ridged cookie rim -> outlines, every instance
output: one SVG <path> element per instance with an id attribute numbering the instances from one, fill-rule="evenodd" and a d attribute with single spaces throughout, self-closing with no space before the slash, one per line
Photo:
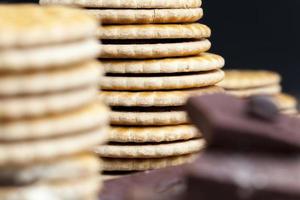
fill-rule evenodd
<path id="1" fill-rule="evenodd" d="M 96 85 L 99 80 L 101 76 L 101 70 L 100 63 L 95 61 L 90 61 L 78 64 L 71 67 L 59 69 L 55 69 L 43 71 L 37 71 L 33 73 L 10 73 L 2 75 L 0 81 L 0 95 L 7 96 L 11 96 L 27 94 L 43 94 L 49 92 L 56 92 L 74 89 L 87 86 Z"/>
<path id="2" fill-rule="evenodd" d="M 1 24 L 0 47 L 2 48 L 13 47 L 42 45 L 52 43 L 62 43 L 68 41 L 75 41 L 79 39 L 93 37 L 98 25 L 97 20 L 90 16 L 82 10 L 71 8 L 67 8 L 59 6 L 46 6 L 42 7 L 34 4 L 20 4 L 18 5 L 0 5 L 0 11 L 1 19 L 4 19 L 0 22 Z"/>
<path id="3" fill-rule="evenodd" d="M 175 58 L 154 59 L 146 60 L 102 60 L 102 69 L 107 73 L 127 74 L 128 73 L 138 74 L 165 73 L 172 73 L 197 72 L 214 70 L 223 68 L 225 64 L 224 58 L 216 54 L 208 53 L 203 53 L 198 55 L 189 57 Z"/>
<path id="4" fill-rule="evenodd" d="M 96 9 L 90 9 L 86 10 L 86 12 L 99 20 L 103 24 L 159 24 L 163 23 L 167 24 L 178 23 L 188 23 L 195 22 L 199 20 L 203 17 L 203 8 L 172 9 L 115 9 L 100 9 L 94 8 Z"/>
<path id="5" fill-rule="evenodd" d="M 109 0 L 111 1 L 103 0 L 83 0 L 79 1 L 73 0 L 40 0 L 41 5 L 42 4 L 57 4 L 68 5 L 84 7 L 93 8 L 196 8 L 201 6 L 203 1 L 199 0 L 163 0 L 165 1 L 157 0 L 141 0 L 143 1 L 129 0 L 124 1 L 116 0 Z"/>
<path id="6" fill-rule="evenodd" d="M 131 111 L 125 112 L 111 111 L 110 114 L 110 122 L 112 125 L 116 125 L 137 126 L 153 126 L 174 125 L 178 125 L 185 124 L 189 123 L 188 117 L 185 111 L 177 111 L 155 112 L 129 112 Z"/>
<path id="7" fill-rule="evenodd" d="M 157 106 L 161 107 L 168 106 L 180 106 L 185 105 L 187 98 L 193 95 L 198 95 L 215 93 L 222 92 L 223 94 L 224 90 L 220 87 L 214 86 L 208 86 L 208 87 L 192 89 L 178 90 L 156 91 L 152 91 L 144 92 L 146 91 L 138 92 L 140 91 L 135 92 L 119 91 L 103 91 L 99 93 L 99 98 L 104 101 L 107 105 L 114 106 L 123 106 L 127 107 L 131 106 L 136 107 L 146 107 Z"/>
<path id="8" fill-rule="evenodd" d="M 196 88 L 209 86 L 214 85 L 223 80 L 224 76 L 224 72 L 221 70 L 214 70 L 208 72 L 202 73 L 198 73 L 190 75 L 165 76 L 159 77 L 112 77 L 104 76 L 99 84 L 100 84 L 101 89 L 106 90 L 111 90 L 140 91 L 162 90 L 181 89 Z"/>
<path id="9" fill-rule="evenodd" d="M 129 45 L 107 44 L 101 46 L 102 49 L 100 55 L 99 53 L 98 58 L 108 58 L 131 59 L 144 59 L 159 58 L 176 57 L 193 56 L 208 51 L 211 47 L 211 42 L 207 39 L 199 40 L 187 42 L 173 43 L 148 44 L 133 44 Z"/>
<path id="10" fill-rule="evenodd" d="M 202 139 L 194 139 L 192 140 L 184 141 L 169 143 L 158 144 L 152 145 L 154 144 L 142 145 L 123 145 L 117 144 L 113 145 L 111 144 L 99 146 L 93 149 L 99 156 L 107 158 L 160 158 L 172 156 L 176 156 L 188 154 L 195 153 L 203 149 L 205 145 L 205 141 Z"/>
<path id="11" fill-rule="evenodd" d="M 97 129 L 70 136 L 64 137 L 59 137 L 51 138 L 40 140 L 33 140 L 18 142 L 1 142 L 0 149 L 0 165 L 20 164 L 24 164 L 33 162 L 37 160 L 45 160 L 52 159 L 56 158 L 60 156 L 66 156 L 79 153 L 90 149 L 94 146 L 104 143 L 107 139 L 107 128 L 103 127 Z"/>
<path id="12" fill-rule="evenodd" d="M 69 111 L 75 109 L 79 108 L 93 102 L 99 92 L 97 88 L 93 86 L 89 86 L 91 87 L 86 87 L 58 93 L 52 93 L 41 95 L 33 95 L 21 97 L 0 98 L 0 119 L 15 119 L 31 117 L 38 117 L 46 115 L 56 114 Z"/>
<path id="13" fill-rule="evenodd" d="M 275 95 L 281 93 L 282 89 L 282 87 L 278 84 L 274 84 L 276 85 L 272 85 L 260 87 L 247 89 L 235 90 L 225 90 L 226 93 L 239 97 L 245 98 L 256 95 Z"/>
<path id="14" fill-rule="evenodd" d="M 122 127 L 114 126 L 110 128 L 108 142 L 129 143 L 145 143 L 152 142 L 150 143 L 158 142 L 156 143 L 163 142 L 170 142 L 183 140 L 187 140 L 195 138 L 201 137 L 201 135 L 197 129 L 192 125 L 177 125 L 173 126 L 169 126 L 137 127 Z"/>
<path id="15" fill-rule="evenodd" d="M 38 46 L 23 48 L 15 48 L 5 49 L 1 51 L 0 56 L 0 72 L 25 72 L 31 70 L 42 70 L 62 68 L 67 67 L 81 63 L 91 59 L 96 58 L 100 51 L 98 39 L 86 39 L 83 40 L 65 43 L 61 44 L 57 44 L 45 46 Z"/>
<path id="16" fill-rule="evenodd" d="M 2 123 L 0 127 L 0 141 L 3 142 L 7 141 L 8 142 L 24 140 L 33 139 L 41 139 L 51 137 L 67 136 L 71 136 L 74 134 L 96 128 L 100 126 L 107 126 L 109 119 L 109 109 L 103 104 L 99 102 L 95 102 L 84 107 L 65 113 L 58 114 L 39 118 L 14 120 Z"/>
<path id="17" fill-rule="evenodd" d="M 203 24 L 197 23 L 190 23 L 188 24 L 161 24 L 127 25 L 107 25 L 99 27 L 97 33 L 97 37 L 102 40 L 112 40 L 143 39 L 143 40 L 150 39 L 200 39 L 209 38 L 211 35 L 211 31 L 209 27 Z"/>
<path id="18" fill-rule="evenodd" d="M 220 86 L 226 89 L 248 89 L 266 86 L 270 85 L 279 84 L 281 80 L 281 76 L 277 73 L 272 71 L 262 70 L 226 70 L 225 73 L 226 75 L 224 80 L 220 83 L 219 84 Z"/>
<path id="19" fill-rule="evenodd" d="M 198 154 L 189 154 L 185 155 L 172 157 L 148 159 L 137 159 L 107 158 L 102 158 L 103 162 L 103 171 L 138 171 L 151 170 L 168 167 L 175 166 L 191 162 L 195 160 L 198 156 Z"/>

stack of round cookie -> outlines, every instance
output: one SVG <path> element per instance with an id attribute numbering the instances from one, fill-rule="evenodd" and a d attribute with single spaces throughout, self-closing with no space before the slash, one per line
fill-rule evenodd
<path id="1" fill-rule="evenodd" d="M 106 128 L 108 120 L 107 108 L 97 101 L 98 85 L 100 75 L 98 62 L 94 60 L 99 52 L 99 44 L 93 33 L 97 30 L 98 22 L 80 10 L 52 6 L 48 7 L 40 7 L 36 5 L 0 5 L 0 144 L 0 200 L 38 199 L 64 199 L 75 200 L 96 199 L 101 183 L 99 177 L 100 164 L 96 155 L 92 154 L 90 150 L 93 146 L 101 144 L 106 138 Z"/>
<path id="2" fill-rule="evenodd" d="M 281 93 L 281 86 L 280 84 L 281 80 L 281 76 L 275 72 L 263 70 L 226 70 L 226 77 L 219 85 L 225 89 L 227 93 L 240 97 L 245 98 L 256 95 L 267 95 L 271 96 L 274 101 L 278 106 L 281 112 L 287 114 L 293 115 L 298 113 L 297 108 L 297 100 L 293 97 L 287 94 Z"/>
<path id="3" fill-rule="evenodd" d="M 200 151 L 203 147 L 204 143 L 197 131 L 188 121 L 184 106 L 186 99 L 191 95 L 224 91 L 214 85 L 223 79 L 224 73 L 220 70 L 224 65 L 224 59 L 217 55 L 205 53 L 211 45 L 208 39 L 212 33 L 206 25 L 195 23 L 202 17 L 201 0 L 117 0 L 102 1 L 88 0 L 84 1 L 60 0 L 42 0 L 41 3 L 55 3 L 80 6 L 87 8 L 88 13 L 97 17 L 101 20 L 104 26 L 99 28 L 97 37 L 103 41 L 102 52 L 99 56 L 103 64 L 106 75 L 101 83 L 101 97 L 112 107 L 111 120 L 112 128 L 108 145 L 96 148 L 96 152 L 104 159 L 104 170 L 109 171 L 130 171 L 145 170 L 179 164 L 187 161 L 193 157 L 193 153 Z"/>
<path id="4" fill-rule="evenodd" d="M 213 86 L 224 78 L 224 73 L 220 70 L 224 65 L 224 59 L 217 55 L 205 53 L 211 45 L 208 39 L 211 34 L 210 29 L 205 25 L 194 22 L 202 17 L 201 1 L 197 0 L 179 1 L 139 1 L 139 4 L 127 4 L 132 1 L 123 1 L 109 11 L 112 17 L 102 15 L 103 23 L 109 23 L 100 28 L 98 34 L 103 44 L 102 52 L 100 56 L 106 75 L 101 83 L 101 89 L 105 91 L 100 95 L 112 108 L 110 120 L 112 127 L 109 139 L 110 143 L 95 150 L 104 159 L 104 171 L 130 171 L 147 170 L 185 163 L 194 158 L 194 153 L 198 152 L 204 147 L 204 143 L 197 131 L 189 122 L 184 107 L 186 99 L 193 94 L 220 92 L 220 88 Z M 124 20 L 124 14 L 131 20 Z M 151 11 L 152 15 L 142 15 Z M 97 12 L 91 8 L 90 12 Z"/>

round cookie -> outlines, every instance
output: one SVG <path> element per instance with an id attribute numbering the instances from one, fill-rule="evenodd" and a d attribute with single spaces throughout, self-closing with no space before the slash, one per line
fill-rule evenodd
<path id="1" fill-rule="evenodd" d="M 290 109 L 285 109 L 281 110 L 282 115 L 283 114 L 292 115 L 297 115 L 298 111 L 299 112 L 297 108 L 294 108 Z"/>
<path id="2" fill-rule="evenodd" d="M 201 6 L 202 2 L 201 0 L 163 0 L 165 1 L 157 0 L 109 0 L 111 1 L 103 0 L 79 0 L 81 1 L 75 0 L 40 0 L 41 5 L 42 4 L 56 4 L 69 5 L 85 7 L 90 8 L 118 8 L 122 9 L 127 8 L 136 8 L 134 9 L 143 8 L 196 8 Z"/>
<path id="3" fill-rule="evenodd" d="M 292 96 L 291 96 L 287 94 L 281 93 L 282 94 L 278 94 L 271 97 L 272 99 L 277 105 L 280 110 L 295 110 L 297 107 L 297 99 Z"/>
<path id="4" fill-rule="evenodd" d="M 197 39 L 209 38 L 211 35 L 211 31 L 209 27 L 205 25 L 197 23 L 191 23 L 189 24 L 159 24 L 137 25 L 107 25 L 99 28 L 97 34 L 98 38 L 103 40 L 107 39 L 108 40 L 128 40 L 132 39 L 136 40 L 141 39 L 145 40 L 148 39 Z"/>
<path id="5" fill-rule="evenodd" d="M 95 175 L 99 172 L 100 168 L 100 162 L 98 158 L 92 154 L 88 153 L 84 153 L 86 154 L 74 155 L 67 157 L 57 158 L 53 160 L 49 160 L 42 162 L 35 162 L 28 165 L 15 166 L 11 165 L 4 166 L 0 167 L 0 179 L 6 182 L 15 184 L 20 185 L 30 184 L 37 181 L 42 182 L 55 181 L 59 181 L 68 179 L 84 177 L 88 176 Z"/>
<path id="6" fill-rule="evenodd" d="M 75 179 L 71 179 L 62 181 L 54 182 L 39 183 L 28 185 L 22 186 L 8 187 L 4 187 L 0 188 L 0 200 L 8 200 L 41 199 L 57 199 L 76 200 L 87 199 L 85 200 L 93 199 L 97 199 L 97 198 L 101 185 L 100 178 L 96 175 L 92 176 L 82 177 Z"/>
<path id="7" fill-rule="evenodd" d="M 177 42 L 171 43 L 137 44 L 106 44 L 102 45 L 102 50 L 98 57 L 101 58 L 111 58 L 141 59 L 162 58 L 171 57 L 190 56 L 197 55 L 204 52 L 208 51 L 210 49 L 211 45 L 210 41 L 206 39 L 196 40 Z"/>
<path id="8" fill-rule="evenodd" d="M 192 162 L 197 158 L 198 154 L 187 154 L 189 155 L 185 155 L 172 157 L 148 159 L 133 159 L 103 158 L 103 170 L 106 171 L 139 171 L 150 170 L 168 167 L 175 166 L 183 164 Z"/>
<path id="9" fill-rule="evenodd" d="M 223 80 L 224 76 L 224 72 L 220 70 L 214 70 L 212 71 L 182 75 L 173 74 L 169 76 L 160 76 L 162 75 L 154 76 L 150 76 L 142 77 L 142 75 L 138 77 L 129 77 L 107 76 L 103 77 L 101 83 L 100 82 L 101 89 L 106 90 L 131 90 L 135 91 L 140 90 L 159 90 L 180 89 L 193 88 L 204 87 L 208 86 L 213 85 Z"/>
<path id="10" fill-rule="evenodd" d="M 168 111 L 151 111 L 150 107 L 149 112 L 123 111 L 112 111 L 110 114 L 110 123 L 113 125 L 117 125 L 138 126 L 146 126 L 144 125 L 151 126 L 174 125 L 185 124 L 189 123 L 188 117 L 184 109 L 177 110 L 174 108 L 168 108 Z"/>
<path id="11" fill-rule="evenodd" d="M 273 84 L 275 85 L 263 86 L 255 88 L 243 89 L 231 90 L 227 90 L 226 93 L 239 97 L 245 98 L 256 95 L 275 95 L 280 93 L 282 89 L 280 85 L 278 84 Z"/>
<path id="12" fill-rule="evenodd" d="M 86 105 L 94 101 L 96 94 L 97 96 L 98 90 L 94 87 L 86 87 L 77 89 L 54 93 L 50 93 L 41 95 L 25 96 L 20 96 L 4 97 L 0 98 L 0 120 L 5 119 L 9 119 L 26 118 L 35 117 L 60 113 L 69 111 Z"/>
<path id="13" fill-rule="evenodd" d="M 57 158 L 57 157 L 71 155 L 89 150 L 92 146 L 98 145 L 104 142 L 107 138 L 107 128 L 102 127 L 87 132 L 76 134 L 70 135 L 66 137 L 57 137 L 49 138 L 41 140 L 28 140 L 16 142 L 1 142 L 0 147 L 0 165 L 22 164 L 31 163 L 37 160 L 45 160 Z"/>
<path id="14" fill-rule="evenodd" d="M 1 50 L 0 57 L 0 72 L 18 72 L 32 70 L 41 70 L 57 68 L 67 67 L 76 63 L 81 62 L 95 58 L 100 52 L 99 43 L 96 39 L 87 39 L 74 42 L 66 42 L 59 44 L 53 44 L 46 46 L 37 46 L 22 48 L 18 48 L 18 47 Z"/>
<path id="15" fill-rule="evenodd" d="M 195 140 L 182 141 L 178 142 L 158 144 L 130 145 L 113 144 L 103 145 L 95 148 L 95 152 L 102 157 L 113 158 L 161 158 L 173 156 L 177 156 L 195 153 L 199 151 L 204 148 L 205 144 L 204 140 L 200 139 L 193 139 Z"/>
<path id="16" fill-rule="evenodd" d="M 85 12 L 74 8 L 66 8 L 58 6 L 51 6 L 43 7 L 36 5 L 21 4 L 19 5 L 0 5 L 0 22 L 1 26 L 0 45 L 1 50 L 10 47 L 26 47 L 31 46 L 61 43 L 72 41 L 77 41 L 86 38 L 92 37 L 98 26 L 97 22 Z"/>
<path id="17" fill-rule="evenodd" d="M 38 139 L 50 137 L 64 136 L 93 129 L 100 126 L 106 126 L 108 122 L 108 108 L 100 103 L 94 103 L 79 109 L 66 113 L 56 115 L 46 116 L 39 118 L 24 119 L 8 121 L 1 124 L 0 129 L 0 141 L 4 142 L 5 141 L 12 142 L 10 141 L 21 140 Z"/>
<path id="18" fill-rule="evenodd" d="M 146 143 L 150 142 L 154 143 L 163 142 L 169 142 L 183 140 L 187 140 L 199 137 L 201 137 L 201 135 L 195 127 L 191 125 L 179 125 L 175 126 L 164 126 L 158 127 L 160 126 L 150 127 L 111 127 L 109 134 L 109 142 L 128 143 Z"/>
<path id="19" fill-rule="evenodd" d="M 91 61 L 91 62 L 82 63 L 70 68 L 48 70 L 46 71 L 41 71 L 29 72 L 20 74 L 18 73 L 14 73 L 2 74 L 0 80 L 0 95 L 7 96 L 14 95 L 34 94 L 41 93 L 54 92 L 74 89 L 83 87 L 93 85 L 99 80 L 100 75 L 99 71 L 100 67 L 98 62 Z"/>
<path id="20" fill-rule="evenodd" d="M 97 18 L 103 24 L 152 24 L 173 23 L 188 23 L 195 22 L 199 20 L 203 17 L 203 8 L 188 8 L 186 9 L 90 9 L 86 10 L 89 14 Z"/>
<path id="21" fill-rule="evenodd" d="M 203 53 L 196 56 L 191 57 L 175 58 L 155 59 L 151 60 L 124 60 L 120 61 L 116 60 L 103 60 L 102 63 L 103 68 L 106 73 L 116 73 L 120 74 L 133 73 L 139 74 L 146 73 L 146 74 L 153 73 L 172 73 L 193 72 L 208 71 L 212 70 L 221 69 L 225 64 L 225 60 L 220 56 L 215 54 L 207 53 Z"/>
<path id="22" fill-rule="evenodd" d="M 249 89 L 256 88 L 273 85 L 277 85 L 280 84 L 281 79 L 280 75 L 276 73 L 271 71 L 257 70 L 229 70 L 225 71 L 225 75 L 226 73 L 225 79 L 221 82 L 218 84 L 222 87 L 229 90 L 244 89 Z"/>
<path id="23" fill-rule="evenodd" d="M 179 90 L 163 91 L 152 91 L 146 92 L 134 91 L 130 92 L 124 91 L 103 91 L 99 93 L 99 97 L 107 104 L 111 106 L 139 107 L 162 106 L 160 107 L 169 106 L 180 106 L 185 105 L 187 98 L 193 95 L 198 95 L 215 93 L 224 92 L 224 90 L 220 87 L 214 86 L 205 87 L 194 89 Z"/>

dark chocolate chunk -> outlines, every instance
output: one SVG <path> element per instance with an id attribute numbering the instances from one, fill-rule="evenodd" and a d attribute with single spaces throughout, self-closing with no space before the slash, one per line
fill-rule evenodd
<path id="1" fill-rule="evenodd" d="M 209 148 L 217 148 L 251 152 L 252 151 L 265 151 L 272 153 L 278 152 L 283 153 L 299 152 L 300 148 L 300 119 L 289 117 L 285 115 L 278 114 L 275 121 L 273 120 L 264 120 L 256 115 L 249 114 L 249 100 L 239 99 L 229 95 L 221 94 L 212 94 L 210 95 L 204 95 L 190 98 L 187 103 L 187 110 L 191 120 L 201 131 L 208 144 Z"/>
<path id="2" fill-rule="evenodd" d="M 248 109 L 249 113 L 263 120 L 270 121 L 274 121 L 277 119 L 279 112 L 278 108 L 274 102 L 267 96 L 252 96 L 254 97 L 250 97 L 248 101 Z"/>
<path id="3" fill-rule="evenodd" d="M 185 189 L 185 177 L 186 169 L 189 165 L 184 165 L 180 166 L 172 167 L 145 172 L 136 173 L 136 174 L 113 180 L 105 181 L 103 189 L 100 195 L 100 200 L 133 200 L 137 199 L 154 200 L 175 200 L 180 198 L 183 193 Z"/>
<path id="4" fill-rule="evenodd" d="M 300 199 L 300 158 L 290 157 L 276 157 L 278 158 L 265 157 L 261 155 L 241 154 L 228 154 L 212 152 L 205 152 L 191 167 L 191 169 L 187 183 L 188 187 L 185 197 L 182 199 L 191 200 L 217 200 L 221 199 L 226 200 L 296 200 Z"/>

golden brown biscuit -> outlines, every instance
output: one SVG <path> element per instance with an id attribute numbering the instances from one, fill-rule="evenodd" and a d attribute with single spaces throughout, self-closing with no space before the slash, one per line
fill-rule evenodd
<path id="1" fill-rule="evenodd" d="M 146 24 L 179 23 L 189 23 L 197 21 L 203 17 L 203 8 L 187 8 L 185 9 L 89 9 L 85 11 L 89 14 L 97 18 L 103 24 Z"/>
<path id="2" fill-rule="evenodd" d="M 79 0 L 81 1 L 75 0 L 40 0 L 41 5 L 42 4 L 56 4 L 69 5 L 85 7 L 94 8 L 148 8 L 196 8 L 201 6 L 202 2 L 201 0 L 163 0 L 165 1 L 157 0 L 109 0 L 111 1 L 103 0 Z"/>
<path id="3" fill-rule="evenodd" d="M 103 170 L 106 171 L 137 171 L 150 170 L 168 167 L 175 166 L 187 163 L 192 162 L 196 159 L 198 154 L 188 154 L 186 155 L 178 156 L 162 158 L 137 159 L 107 158 L 103 158 Z"/>
<path id="4" fill-rule="evenodd" d="M 221 56 L 214 54 L 208 53 L 204 53 L 199 55 L 190 57 L 176 58 L 155 59 L 147 60 L 102 60 L 102 65 L 106 73 L 116 73 L 120 74 L 133 73 L 138 74 L 147 73 L 173 73 L 209 71 L 212 70 L 221 69 L 225 64 L 225 60 Z"/>
<path id="5" fill-rule="evenodd" d="M 144 144 L 132 145 L 128 144 L 128 145 L 121 144 L 115 143 L 117 144 L 111 144 L 100 146 L 95 148 L 95 151 L 99 156 L 109 158 L 162 158 L 172 156 L 177 156 L 195 153 L 203 149 L 205 145 L 204 139 L 193 139 L 193 140 L 174 142 L 170 143 L 156 144 Z"/>
<path id="6" fill-rule="evenodd" d="M 100 27 L 98 29 L 97 35 L 99 39 L 115 40 L 140 39 L 196 39 L 200 39 L 209 38 L 211 35 L 211 31 L 209 27 L 203 24 L 195 23 L 188 24 L 158 24 L 136 25 L 108 25 Z"/>
<path id="7" fill-rule="evenodd" d="M 201 135 L 197 129 L 192 125 L 178 125 L 174 126 L 164 126 L 142 127 L 112 127 L 109 132 L 109 142 L 130 143 L 136 143 L 157 142 L 169 142 L 183 140 L 187 140 L 195 138 L 201 137 Z"/>
<path id="8" fill-rule="evenodd" d="M 144 90 L 160 90 L 181 89 L 196 88 L 210 86 L 215 84 L 223 80 L 224 76 L 224 72 L 220 70 L 214 70 L 212 71 L 182 75 L 163 76 L 143 77 L 132 77 L 110 76 L 106 76 L 102 78 L 100 85 L 103 90 L 129 90 L 133 91 Z"/>
<path id="9" fill-rule="evenodd" d="M 266 86 L 275 85 L 280 83 L 281 79 L 280 75 L 275 72 L 262 70 L 226 70 L 225 73 L 226 74 L 225 78 L 219 85 L 224 88 L 229 90 L 244 89 L 249 89 L 261 87 Z"/>
<path id="10" fill-rule="evenodd" d="M 222 93 L 225 91 L 221 87 L 213 86 L 206 87 L 193 89 L 177 90 L 155 91 L 133 91 L 129 92 L 125 91 L 103 91 L 99 93 L 99 98 L 103 100 L 107 104 L 111 106 L 123 106 L 127 107 L 131 106 L 138 107 L 143 107 L 158 106 L 162 107 L 167 106 L 181 106 L 185 104 L 187 99 L 191 96 L 196 95 L 208 94 L 215 93 Z"/>
<path id="11" fill-rule="evenodd" d="M 206 39 L 202 39 L 204 40 L 199 40 L 183 42 L 167 43 L 145 44 L 108 44 L 102 45 L 102 50 L 98 57 L 101 58 L 111 58 L 142 59 L 161 58 L 187 56 L 193 56 L 207 51 L 210 49 L 211 45 L 210 41 Z"/>

